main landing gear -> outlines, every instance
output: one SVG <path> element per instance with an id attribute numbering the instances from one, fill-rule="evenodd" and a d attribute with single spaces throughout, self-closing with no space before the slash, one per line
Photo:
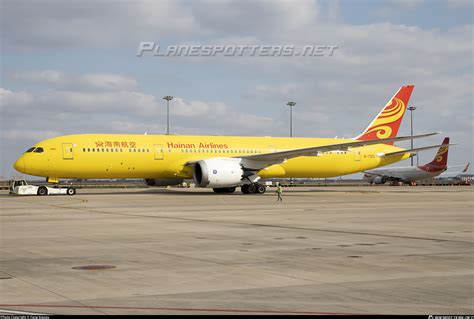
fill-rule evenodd
<path id="1" fill-rule="evenodd" d="M 227 187 L 225 188 L 213 188 L 213 191 L 216 193 L 223 193 L 221 194 L 228 193 L 226 194 L 234 193 L 236 189 L 236 187 Z"/>
<path id="2" fill-rule="evenodd" d="M 266 186 L 262 184 L 258 183 L 253 183 L 249 184 L 245 184 L 241 186 L 241 190 L 243 194 L 264 194 L 266 190 Z"/>
<path id="3" fill-rule="evenodd" d="M 249 184 L 245 184 L 241 186 L 241 190 L 243 194 L 264 194 L 266 190 L 266 186 L 262 184 L 258 183 L 253 183 Z M 234 193 L 236 189 L 236 187 L 227 187 L 223 188 L 212 188 L 215 193 L 223 194 L 227 194 Z"/>

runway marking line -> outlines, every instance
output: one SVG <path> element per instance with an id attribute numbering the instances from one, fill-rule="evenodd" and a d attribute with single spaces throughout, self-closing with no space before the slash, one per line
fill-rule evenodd
<path id="1" fill-rule="evenodd" d="M 57 305 L 37 304 L 39 305 L 31 304 L 0 304 L 0 307 L 31 307 L 54 308 L 69 308 L 92 309 L 112 309 L 135 310 L 147 310 L 170 311 L 184 311 L 207 312 L 224 312 L 247 313 L 263 313 L 286 314 L 297 314 L 320 315 L 365 315 L 367 314 L 357 313 L 321 312 L 313 311 L 294 311 L 272 310 L 261 310 L 239 309 L 227 309 L 205 308 L 180 308 L 158 307 L 138 307 L 116 306 L 91 306 Z"/>

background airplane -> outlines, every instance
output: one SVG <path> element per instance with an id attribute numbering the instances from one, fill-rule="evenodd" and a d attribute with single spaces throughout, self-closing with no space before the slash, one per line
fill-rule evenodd
<path id="1" fill-rule="evenodd" d="M 364 179 L 373 184 L 384 184 L 389 181 L 396 182 L 400 182 L 412 184 L 416 183 L 418 181 L 434 177 L 439 175 L 446 171 L 449 167 L 447 165 L 449 145 L 449 137 L 445 137 L 445 138 L 434 158 L 431 162 L 424 165 L 419 166 L 397 167 L 393 167 L 364 171 Z M 424 149 L 423 147 L 412 151 L 415 152 Z"/>

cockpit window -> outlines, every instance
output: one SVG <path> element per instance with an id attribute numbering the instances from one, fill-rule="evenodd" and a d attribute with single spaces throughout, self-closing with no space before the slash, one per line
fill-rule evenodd
<path id="1" fill-rule="evenodd" d="M 35 148 L 36 147 L 32 147 L 30 148 L 26 151 L 24 152 L 27 153 L 32 152 Z"/>
<path id="2" fill-rule="evenodd" d="M 44 151 L 44 149 L 42 147 L 38 147 L 32 152 L 39 153 L 45 152 Z"/>

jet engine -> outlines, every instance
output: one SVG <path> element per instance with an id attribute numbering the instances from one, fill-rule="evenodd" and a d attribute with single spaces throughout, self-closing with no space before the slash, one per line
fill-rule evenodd
<path id="1" fill-rule="evenodd" d="M 212 188 L 229 187 L 239 185 L 243 179 L 244 171 L 239 163 L 230 159 L 216 158 L 210 158 L 212 159 L 201 160 L 195 163 L 193 167 L 193 178 L 197 187 L 205 187 Z"/>
<path id="2" fill-rule="evenodd" d="M 386 179 L 386 178 L 381 176 L 377 176 L 373 178 L 372 182 L 375 184 L 385 184 L 387 180 Z"/>
<path id="3" fill-rule="evenodd" d="M 163 179 L 146 179 L 144 180 L 146 185 L 151 186 L 168 186 L 181 184 L 183 181 L 183 179 L 170 178 L 167 178 Z"/>

